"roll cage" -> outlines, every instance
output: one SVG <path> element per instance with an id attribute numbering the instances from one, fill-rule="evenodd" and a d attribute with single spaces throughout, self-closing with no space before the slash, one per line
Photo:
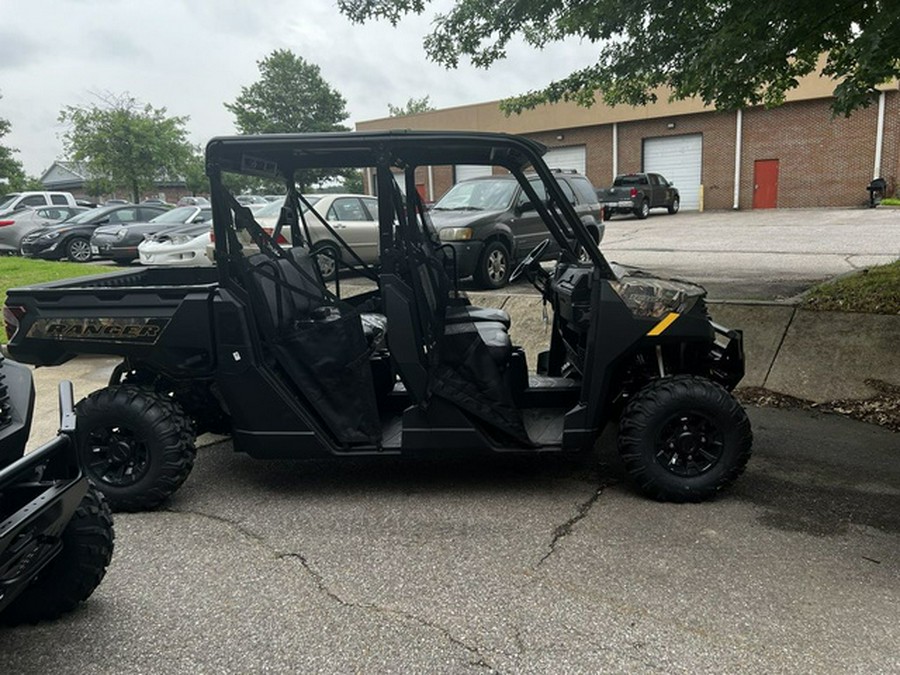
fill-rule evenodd
<path id="1" fill-rule="evenodd" d="M 547 149 L 535 141 L 506 134 L 459 132 L 389 131 L 220 137 L 210 140 L 206 150 L 207 172 L 211 182 L 216 259 L 222 283 L 228 283 L 230 259 L 241 248 L 233 234 L 235 224 L 233 199 L 222 181 L 222 173 L 234 173 L 278 179 L 285 183 L 288 193 L 278 227 L 290 227 L 295 243 L 309 239 L 300 235 L 308 224 L 298 205 L 304 198 L 295 191 L 294 175 L 297 170 L 309 168 L 347 168 L 374 169 L 379 213 L 379 242 L 382 255 L 382 272 L 397 273 L 396 238 L 399 232 L 408 237 L 414 229 L 417 235 L 429 238 L 438 247 L 437 238 L 415 188 L 415 169 L 421 166 L 457 164 L 476 164 L 504 167 L 516 178 L 534 205 L 565 258 L 575 261 L 579 251 L 585 251 L 602 277 L 612 279 L 615 275 L 551 173 L 540 158 Z M 529 167 L 541 179 L 546 191 L 546 201 L 539 199 L 524 172 Z M 392 170 L 403 170 L 406 190 L 405 198 L 395 185 Z M 322 219 L 323 223 L 343 245 L 341 237 Z M 354 257 L 352 249 L 344 243 L 344 248 Z M 356 257 L 365 274 L 366 265 Z"/>

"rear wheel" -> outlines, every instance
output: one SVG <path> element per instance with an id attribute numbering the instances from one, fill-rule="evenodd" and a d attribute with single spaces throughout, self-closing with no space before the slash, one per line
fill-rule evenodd
<path id="1" fill-rule="evenodd" d="M 112 518 L 109 507 L 100 492 L 91 486 L 62 534 L 62 550 L 40 573 L 38 577 L 0 614 L 0 622 L 11 625 L 51 620 L 73 609 L 91 595 L 103 578 L 112 556 L 114 537 Z"/>
<path id="2" fill-rule="evenodd" d="M 742 407 L 724 388 L 704 378 L 682 375 L 654 381 L 639 391 L 625 408 L 620 424 L 618 444 L 626 469 L 642 492 L 654 499 L 677 502 L 698 502 L 712 497 L 735 481 L 743 471 L 751 455 L 752 435 L 749 421 Z"/>
<path id="3" fill-rule="evenodd" d="M 82 237 L 74 237 L 65 244 L 65 254 L 69 261 L 81 263 L 91 261 L 92 255 L 89 240 Z"/>
<path id="4" fill-rule="evenodd" d="M 196 453 L 193 427 L 178 403 L 149 387 L 123 385 L 108 387 L 93 393 L 76 406 L 79 449 L 87 475 L 105 496 L 115 511 L 137 511 L 155 508 L 175 492 L 186 479 L 192 469 Z"/>
<path id="5" fill-rule="evenodd" d="M 323 281 L 330 281 L 334 280 L 337 274 L 338 266 L 337 262 L 340 258 L 340 250 L 334 244 L 328 243 L 320 243 L 314 248 L 312 253 L 315 257 Z"/>
<path id="6" fill-rule="evenodd" d="M 668 214 L 674 214 L 678 212 L 680 207 L 680 201 L 678 197 L 674 197 L 672 204 L 668 206 Z"/>
<path id="7" fill-rule="evenodd" d="M 482 288 L 495 289 L 500 288 L 506 285 L 510 277 L 511 271 L 511 263 L 509 251 L 503 243 L 495 240 L 486 244 L 479 259 L 475 274 L 476 281 Z"/>
<path id="8" fill-rule="evenodd" d="M 645 219 L 649 216 L 650 208 L 649 201 L 645 198 L 638 207 L 634 211 L 635 216 L 639 219 Z"/>

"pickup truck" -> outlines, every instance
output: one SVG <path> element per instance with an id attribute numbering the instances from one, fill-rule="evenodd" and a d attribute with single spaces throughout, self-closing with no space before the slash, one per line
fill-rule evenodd
<path id="1" fill-rule="evenodd" d="M 598 198 L 603 208 L 605 221 L 614 213 L 632 213 L 639 219 L 647 218 L 652 208 L 666 208 L 669 214 L 677 213 L 680 206 L 680 196 L 678 190 L 660 174 L 652 173 L 628 173 L 616 177 L 611 188 L 597 190 Z"/>
<path id="2" fill-rule="evenodd" d="M 77 207 L 75 198 L 71 193 L 66 192 L 28 191 L 4 194 L 0 199 L 0 213 L 14 212 L 28 207 L 35 208 L 54 205 Z"/>

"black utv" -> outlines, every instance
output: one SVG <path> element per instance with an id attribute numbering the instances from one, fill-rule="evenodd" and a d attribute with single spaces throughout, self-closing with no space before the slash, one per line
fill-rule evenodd
<path id="1" fill-rule="evenodd" d="M 114 537 L 110 511 L 102 494 L 90 485 L 79 461 L 74 442 L 75 419 L 71 383 L 63 382 L 59 390 L 61 418 L 59 436 L 28 454 L 24 454 L 32 418 L 34 390 L 30 372 L 22 365 L 6 360 L 0 354 L 0 624 L 33 623 L 54 618 L 73 609 L 92 594 L 104 576 L 112 554 Z"/>
<path id="2" fill-rule="evenodd" d="M 751 430 L 743 410 L 729 392 L 744 375 L 742 333 L 715 325 L 708 317 L 702 287 L 626 272 L 608 262 L 541 157 L 546 148 L 531 140 L 504 134 L 444 132 L 379 132 L 214 138 L 207 146 L 206 160 L 212 198 L 216 268 L 129 271 L 9 291 L 10 353 L 23 360 L 48 366 L 84 352 L 124 356 L 109 386 L 78 404 L 79 424 L 93 479 L 119 509 L 150 508 L 160 503 L 185 480 L 194 460 L 193 431 L 212 428 L 231 433 L 235 449 L 255 456 L 288 458 L 570 452 L 591 449 L 607 422 L 619 422 L 619 447 L 626 468 L 641 491 L 655 499 L 696 502 L 713 496 L 740 476 L 751 454 Z M 417 168 L 478 163 L 513 175 L 546 226 L 546 236 L 519 264 L 511 276 L 528 276 L 552 311 L 552 333 L 534 364 L 510 339 L 510 316 L 502 310 L 474 306 L 459 288 L 456 250 L 441 241 L 416 191 Z M 380 269 L 369 268 L 296 188 L 300 173 L 312 168 L 335 172 L 360 168 L 378 199 Z M 323 282 L 307 242 L 312 218 L 331 231 L 370 290 L 351 295 Z M 226 173 L 279 180 L 287 192 L 275 232 L 266 232 L 226 187 Z M 549 246 L 558 251 L 552 271 L 537 263 Z M 296 245 L 286 249 L 275 243 L 286 229 Z M 241 247 L 250 235 L 253 251 Z"/>

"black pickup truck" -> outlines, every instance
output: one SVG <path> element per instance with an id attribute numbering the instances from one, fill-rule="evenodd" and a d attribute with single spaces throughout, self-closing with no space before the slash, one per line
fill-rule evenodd
<path id="1" fill-rule="evenodd" d="M 647 218 L 652 208 L 666 208 L 669 214 L 676 214 L 680 207 L 680 194 L 673 184 L 666 180 L 662 175 L 655 173 L 630 173 L 617 176 L 611 188 L 597 190 L 598 197 L 603 209 L 604 220 L 608 220 L 613 213 L 630 213 L 641 219 Z"/>

